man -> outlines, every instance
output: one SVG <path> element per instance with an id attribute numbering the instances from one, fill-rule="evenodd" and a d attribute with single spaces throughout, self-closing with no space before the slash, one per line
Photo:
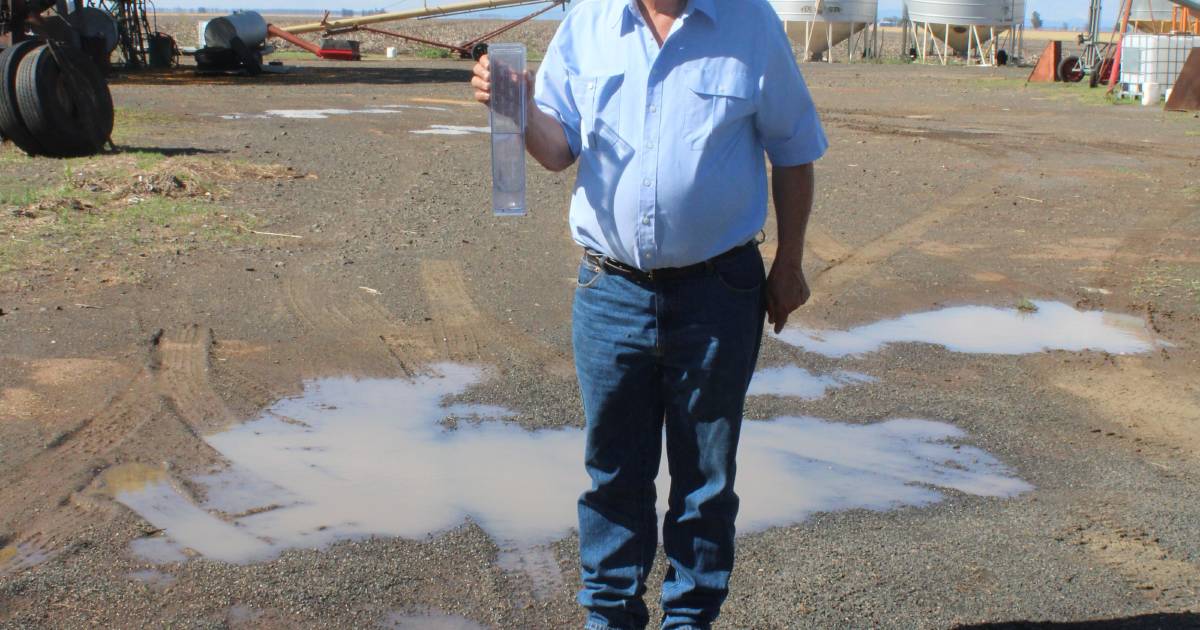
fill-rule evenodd
<path id="1" fill-rule="evenodd" d="M 664 424 L 671 484 L 662 542 L 670 564 L 662 587 L 663 628 L 709 629 L 725 598 L 734 561 L 735 459 L 745 395 L 761 344 L 764 308 L 777 333 L 810 293 L 800 266 L 814 186 L 812 165 L 828 145 L 779 18 L 764 0 L 587 0 L 570 11 L 547 50 L 528 108 L 527 149 L 544 167 L 558 172 L 580 161 L 570 214 L 572 236 L 584 249 L 573 310 L 574 353 L 586 418 L 585 464 L 593 484 L 578 503 L 583 588 L 577 599 L 588 611 L 586 629 L 643 628 L 650 620 L 642 598 L 658 544 L 654 479 L 659 467 Z M 768 214 L 764 152 L 771 159 L 779 241 L 774 263 L 766 278 L 756 240 Z M 475 68 L 476 100 L 489 102 L 490 79 L 486 57 Z"/>

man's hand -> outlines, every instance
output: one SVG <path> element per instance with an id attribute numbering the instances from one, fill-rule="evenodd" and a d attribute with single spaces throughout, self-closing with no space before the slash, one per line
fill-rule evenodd
<path id="1" fill-rule="evenodd" d="M 491 76 L 488 55 L 483 54 L 473 68 L 473 76 L 470 84 L 475 88 L 474 98 L 479 102 L 486 105 L 490 104 L 491 92 Z M 534 74 L 526 70 L 523 77 L 526 84 L 525 94 L 527 102 L 532 106 L 534 90 Z"/>
<path id="2" fill-rule="evenodd" d="M 526 149 L 538 162 L 551 171 L 562 171 L 574 163 L 575 159 L 566 138 L 563 128 L 555 118 L 541 111 L 536 105 L 534 100 L 535 74 L 526 69 L 523 77 L 526 84 Z M 475 90 L 474 95 L 475 100 L 486 105 L 490 104 L 491 94 L 491 75 L 489 57 L 485 54 L 475 63 L 471 84 Z"/>
<path id="3" fill-rule="evenodd" d="M 789 315 L 808 301 L 811 293 L 800 263 L 786 257 L 778 257 L 772 264 L 767 281 L 767 312 L 768 322 L 774 325 L 774 333 L 779 334 L 786 325 Z"/>
<path id="4" fill-rule="evenodd" d="M 473 67 L 473 76 L 471 80 L 471 84 L 475 89 L 474 98 L 479 102 L 486 105 L 490 103 L 490 66 L 488 56 L 484 53 Z"/>

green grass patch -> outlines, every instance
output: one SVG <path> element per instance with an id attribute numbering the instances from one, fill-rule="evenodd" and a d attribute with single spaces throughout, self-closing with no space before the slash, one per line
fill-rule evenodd
<path id="1" fill-rule="evenodd" d="M 1023 298 L 1017 302 L 1016 309 L 1020 312 L 1029 314 L 1037 312 L 1039 310 L 1036 304 L 1028 298 Z"/>
<path id="2" fill-rule="evenodd" d="M 413 54 L 417 57 L 427 59 L 446 59 L 451 57 L 453 53 L 449 50 L 443 48 L 430 46 L 421 46 Z"/>
<path id="3" fill-rule="evenodd" d="M 1135 99 L 1122 99 L 1113 94 L 1108 94 L 1106 86 L 1099 86 L 1093 89 L 1085 80 L 1078 83 L 1025 83 L 1023 79 L 1016 79 L 1019 83 L 1036 92 L 1039 97 L 1060 101 L 1072 100 L 1081 104 L 1092 106 L 1131 105 L 1139 104 Z"/>
<path id="4" fill-rule="evenodd" d="M 119 143 L 140 135 L 148 135 L 154 132 L 159 132 L 168 127 L 180 122 L 181 118 L 175 115 L 159 111 L 125 107 L 116 107 L 114 113 L 114 127 L 112 136 L 114 141 Z"/>
<path id="5" fill-rule="evenodd" d="M 267 61 L 276 60 L 284 61 L 289 60 L 313 60 L 317 57 L 310 52 L 302 50 L 285 50 L 273 52 L 269 55 Z"/>

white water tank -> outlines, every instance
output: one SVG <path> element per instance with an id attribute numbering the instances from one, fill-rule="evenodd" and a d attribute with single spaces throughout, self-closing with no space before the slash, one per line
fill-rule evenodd
<path id="1" fill-rule="evenodd" d="M 851 35 L 875 23 L 877 19 L 877 0 L 771 0 L 770 3 L 781 19 L 790 38 L 806 51 L 809 58 L 817 58 L 827 50 L 845 40 Z"/>
<path id="2" fill-rule="evenodd" d="M 905 7 L 912 22 L 928 24 L 933 35 L 949 44 L 951 48 L 961 52 L 968 50 L 970 28 L 974 27 L 980 43 L 988 41 L 993 32 L 997 34 L 1024 23 L 1025 0 L 905 0 Z"/>

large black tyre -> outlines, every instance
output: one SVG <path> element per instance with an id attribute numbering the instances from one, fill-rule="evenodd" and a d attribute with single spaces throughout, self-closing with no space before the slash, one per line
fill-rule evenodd
<path id="1" fill-rule="evenodd" d="M 112 133 L 114 116 L 111 94 L 98 68 L 80 51 L 75 48 L 46 46 L 27 56 L 21 63 L 17 79 L 17 93 L 21 114 L 29 130 L 42 144 L 46 155 L 57 157 L 70 157 L 94 154 L 102 150 Z"/>
<path id="2" fill-rule="evenodd" d="M 19 66 L 24 58 L 41 44 L 37 41 L 28 40 L 9 47 L 0 53 L 0 134 L 11 141 L 20 149 L 30 155 L 42 154 L 42 146 L 27 127 L 20 113 L 16 85 Z"/>

